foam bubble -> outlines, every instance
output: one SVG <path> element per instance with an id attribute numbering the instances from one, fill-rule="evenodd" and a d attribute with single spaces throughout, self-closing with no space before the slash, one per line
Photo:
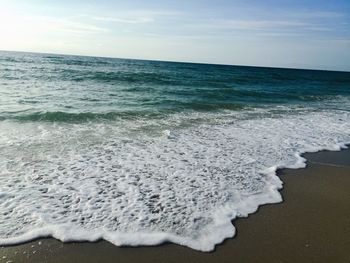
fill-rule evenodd
<path id="1" fill-rule="evenodd" d="M 280 167 L 300 168 L 305 166 L 305 160 L 300 157 L 301 153 L 324 149 L 338 150 L 350 141 L 350 113 L 342 111 L 315 112 L 306 110 L 297 114 L 276 114 L 271 117 L 254 112 L 249 118 L 237 117 L 212 119 L 197 124 L 175 126 L 185 119 L 178 115 L 169 120 L 172 130 L 159 129 L 159 133 L 138 132 L 133 123 L 128 123 L 106 122 L 84 124 L 24 123 L 9 121 L 0 121 L 0 245 L 12 244 L 43 236 L 52 236 L 63 241 L 93 241 L 103 238 L 117 245 L 153 245 L 168 241 L 204 251 L 209 251 L 226 238 L 234 236 L 235 230 L 231 220 L 237 217 L 244 217 L 253 212 L 262 204 L 281 202 L 281 196 L 278 191 L 283 185 L 275 173 Z M 157 124 L 143 123 L 138 128 Z M 209 116 L 201 115 L 204 119 Z"/>

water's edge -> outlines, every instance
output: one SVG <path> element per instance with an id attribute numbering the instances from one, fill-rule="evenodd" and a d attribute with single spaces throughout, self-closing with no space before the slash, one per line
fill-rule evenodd
<path id="1" fill-rule="evenodd" d="M 236 231 L 234 224 L 235 220 L 239 218 L 246 218 L 251 214 L 257 213 L 260 207 L 269 204 L 275 204 L 283 202 L 282 196 L 280 191 L 283 189 L 283 182 L 280 180 L 281 184 L 273 190 L 275 195 L 273 197 L 277 199 L 272 199 L 271 196 L 259 196 L 259 198 L 265 198 L 266 201 L 256 205 L 255 199 L 251 202 L 252 206 L 245 211 L 247 213 L 242 213 L 238 215 L 225 209 L 220 209 L 219 214 L 223 217 L 218 219 L 215 230 L 210 238 L 215 240 L 210 248 L 206 249 L 193 245 L 192 240 L 185 240 L 179 236 L 172 234 L 163 232 L 155 233 L 137 233 L 133 234 L 127 233 L 109 233 L 105 231 L 95 231 L 79 230 L 64 226 L 48 226 L 43 228 L 39 228 L 17 237 L 4 240 L 0 240 L 0 246 L 5 247 L 20 245 L 26 243 L 39 239 L 46 238 L 53 238 L 65 243 L 80 242 L 96 242 L 104 240 L 120 247 L 157 246 L 167 243 L 172 243 L 189 247 L 190 248 L 204 252 L 210 252 L 214 251 L 216 246 L 222 243 L 227 239 L 235 237 Z M 298 158 L 298 162 L 291 166 L 270 167 L 266 173 L 273 174 L 274 178 L 279 180 L 278 171 L 286 169 L 296 169 L 307 168 L 307 159 L 302 156 L 307 153 L 316 153 L 324 151 L 341 151 L 349 148 L 350 142 L 336 144 L 332 147 L 319 149 L 314 149 L 297 153 Z M 65 233 L 73 231 L 75 235 L 79 232 L 79 237 L 73 238 L 67 238 Z M 135 242 L 136 239 L 140 242 Z"/>

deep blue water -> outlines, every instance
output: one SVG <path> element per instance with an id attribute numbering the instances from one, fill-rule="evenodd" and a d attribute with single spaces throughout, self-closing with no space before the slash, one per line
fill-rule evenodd
<path id="1" fill-rule="evenodd" d="M 170 113 L 200 111 L 241 110 L 248 107 L 265 107 L 271 105 L 291 105 L 323 107 L 320 102 L 334 99 L 340 96 L 350 96 L 350 72 L 338 72 L 251 67 L 148 61 L 90 57 L 0 52 L 0 119 L 6 119 L 56 121 L 83 121 L 87 120 L 144 117 L 163 117 Z"/>

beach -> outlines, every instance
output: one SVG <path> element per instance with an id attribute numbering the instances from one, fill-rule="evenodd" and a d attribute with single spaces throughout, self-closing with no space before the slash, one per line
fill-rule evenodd
<path id="1" fill-rule="evenodd" d="M 323 151 L 304 155 L 307 159 L 307 168 L 301 169 L 283 169 L 278 171 L 278 175 L 284 183 L 284 187 L 281 193 L 284 201 L 278 204 L 266 205 L 260 207 L 257 213 L 252 214 L 247 218 L 240 218 L 233 221 L 237 231 L 235 238 L 225 240 L 223 244 L 217 245 L 215 251 L 208 253 L 200 252 L 181 246 L 173 244 L 165 244 L 153 247 L 117 247 L 105 241 L 101 241 L 93 243 L 65 243 L 52 239 L 40 239 L 20 245 L 4 247 L 0 248 L 0 262 L 148 262 L 281 262 L 324 262 L 343 263 L 350 262 L 350 225 L 349 221 L 350 211 L 350 196 L 349 192 L 350 182 L 350 150 L 345 150 L 338 152 Z"/>
<path id="2" fill-rule="evenodd" d="M 152 263 L 164 262 L 313 263 L 350 263 L 350 31 L 350 1 L 257 1 L 145 1 L 66 1 L 4 0 L 0 9 L 0 195 L 0 263 L 29 262 L 66 263 L 119 262 Z"/>

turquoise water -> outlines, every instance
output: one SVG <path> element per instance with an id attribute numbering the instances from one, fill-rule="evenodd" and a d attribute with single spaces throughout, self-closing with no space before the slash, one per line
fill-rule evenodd
<path id="1" fill-rule="evenodd" d="M 230 220 L 253 213 L 260 204 L 281 202 L 279 191 L 283 184 L 274 172 L 281 167 L 299 168 L 305 165 L 300 153 L 324 149 L 339 150 L 350 142 L 350 73 L 302 70 L 180 63 L 10 52 L 0 52 L 0 245 L 19 243 L 40 236 L 52 236 L 63 241 L 105 239 L 117 245 L 151 245 L 169 241 L 204 251 L 211 251 L 216 244 L 236 233 Z"/>
<path id="2" fill-rule="evenodd" d="M 250 107 L 263 107 L 274 105 L 320 106 L 320 101 L 329 100 L 338 96 L 350 96 L 350 73 L 245 67 L 147 61 L 103 58 L 19 53 L 1 53 L 0 62 L 1 100 L 0 119 L 13 119 L 33 121 L 82 121 L 125 118 L 163 118 L 170 114 L 180 112 L 208 112 L 224 110 L 240 110 Z"/>

